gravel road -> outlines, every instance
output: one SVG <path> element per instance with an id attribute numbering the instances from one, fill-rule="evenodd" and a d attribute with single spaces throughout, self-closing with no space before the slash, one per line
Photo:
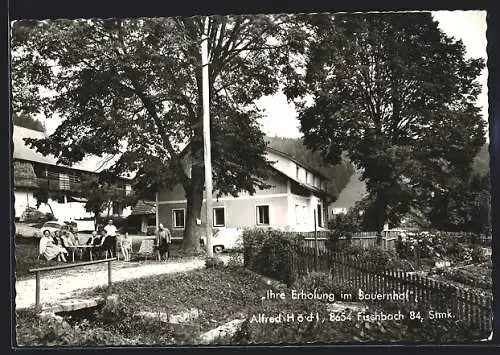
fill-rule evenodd
<path id="1" fill-rule="evenodd" d="M 61 270 L 56 273 L 52 273 L 45 275 L 41 273 L 40 292 L 40 300 L 43 305 L 55 304 L 59 301 L 77 297 L 81 290 L 90 289 L 100 286 L 107 286 L 107 265 L 104 263 L 78 268 Z M 205 263 L 204 259 L 192 259 L 188 260 L 177 260 L 160 263 L 155 261 L 131 266 L 128 262 L 114 262 L 112 269 L 112 281 L 117 282 L 156 275 L 185 272 L 197 269 L 203 268 Z M 16 299 L 16 309 L 28 308 L 35 305 L 35 277 L 27 279 L 17 280 L 15 285 Z M 230 257 L 225 255 L 221 257 L 226 263 Z"/>

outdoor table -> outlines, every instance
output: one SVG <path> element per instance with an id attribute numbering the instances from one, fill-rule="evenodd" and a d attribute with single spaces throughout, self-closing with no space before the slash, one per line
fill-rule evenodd
<path id="1" fill-rule="evenodd" d="M 90 261 L 94 260 L 93 259 L 91 249 L 95 247 L 92 245 L 76 245 L 75 248 L 80 249 L 82 250 L 82 254 L 85 249 L 90 249 L 89 252 L 90 257 Z M 74 261 L 74 252 L 73 254 L 73 263 Z"/>

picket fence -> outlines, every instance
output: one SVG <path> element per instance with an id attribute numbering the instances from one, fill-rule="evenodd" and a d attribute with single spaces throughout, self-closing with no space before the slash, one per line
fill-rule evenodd
<path id="1" fill-rule="evenodd" d="M 355 232 L 351 234 L 352 238 L 348 239 L 344 237 L 339 238 L 339 248 L 341 249 L 348 246 L 358 246 L 364 248 L 369 248 L 377 246 L 378 237 L 376 232 Z M 317 242 L 319 250 L 327 250 L 327 244 L 332 233 L 331 231 L 318 231 L 316 232 L 285 232 L 286 235 L 292 236 L 299 236 L 303 238 L 303 245 L 310 248 L 315 248 Z M 481 235 L 476 235 L 472 233 L 460 232 L 439 232 L 441 236 L 456 238 L 464 242 L 472 242 L 476 244 L 486 246 L 491 244 L 491 236 Z M 379 246 L 386 250 L 395 250 L 396 242 L 401 232 L 392 230 L 382 232 L 381 245 Z"/>
<path id="2" fill-rule="evenodd" d="M 364 248 L 369 248 L 377 246 L 377 236 L 375 232 L 357 232 L 352 234 L 352 238 L 348 239 L 344 237 L 340 237 L 338 241 L 340 249 L 350 246 L 358 246 Z M 299 236 L 303 238 L 303 245 L 310 248 L 315 248 L 316 241 L 318 245 L 318 249 L 326 251 L 327 249 L 327 244 L 330 239 L 331 231 L 317 231 L 317 238 L 315 238 L 315 232 L 287 232 L 284 234 L 291 236 Z M 397 237 L 393 232 L 386 232 L 381 239 L 381 247 L 386 250 L 394 250 L 396 245 Z"/>
<path id="3" fill-rule="evenodd" d="M 328 272 L 342 282 L 351 282 L 356 289 L 361 289 L 369 293 L 385 294 L 400 293 L 410 291 L 410 303 L 416 297 L 420 300 L 424 300 L 437 312 L 445 312 L 450 309 L 455 318 L 462 321 L 469 326 L 484 332 L 492 330 L 492 297 L 459 288 L 450 284 L 414 274 L 396 270 L 382 270 L 378 265 L 371 265 L 364 260 L 359 260 L 341 253 L 335 253 L 322 250 L 318 253 L 317 268 L 314 249 L 304 246 L 296 248 L 296 253 L 292 253 L 290 266 L 292 275 L 305 275 L 312 271 Z"/>

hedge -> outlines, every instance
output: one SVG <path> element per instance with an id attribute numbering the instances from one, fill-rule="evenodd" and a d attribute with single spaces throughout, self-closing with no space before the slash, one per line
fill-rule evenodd
<path id="1" fill-rule="evenodd" d="M 243 233 L 244 261 L 245 267 L 262 275 L 279 280 L 288 284 L 292 283 L 296 277 L 292 272 L 291 263 L 295 247 L 299 245 L 302 238 L 299 236 L 290 236 L 278 230 L 270 229 L 258 229 L 245 230 Z"/>

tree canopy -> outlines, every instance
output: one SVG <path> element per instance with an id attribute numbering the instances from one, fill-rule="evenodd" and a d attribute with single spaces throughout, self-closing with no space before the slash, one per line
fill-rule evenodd
<path id="1" fill-rule="evenodd" d="M 265 142 L 258 123 L 261 113 L 254 105 L 254 100 L 278 91 L 280 75 L 289 71 L 291 54 L 303 50 L 301 43 L 306 37 L 298 20 L 290 15 L 254 15 L 250 16 L 213 16 L 208 19 L 208 33 L 204 32 L 205 17 L 176 18 L 96 19 L 15 22 L 13 27 L 12 54 L 13 99 L 16 112 L 29 113 L 43 112 L 48 117 L 57 113 L 65 119 L 50 137 L 39 140 L 30 139 L 26 141 L 43 154 L 54 154 L 62 164 L 71 164 L 79 161 L 86 155 L 116 154 L 120 158 L 108 171 L 117 174 L 137 172 L 138 187 L 156 188 L 181 183 L 186 192 L 187 210 L 184 246 L 187 251 L 199 249 L 196 219 L 200 218 L 204 180 L 203 170 L 201 53 L 200 44 L 204 34 L 208 35 L 211 127 L 214 188 L 218 194 L 237 194 L 241 191 L 255 192 L 255 188 L 265 188 L 269 163 L 265 158 Z M 40 95 L 42 88 L 53 95 Z M 186 156 L 192 166 L 186 166 Z"/>
<path id="2" fill-rule="evenodd" d="M 367 13 L 311 16 L 310 22 L 315 28 L 315 35 L 310 38 L 304 73 L 296 73 L 296 78 L 288 82 L 285 92 L 289 98 L 295 100 L 299 108 L 299 116 L 305 144 L 315 150 L 320 150 L 327 162 L 339 163 L 342 152 L 346 151 L 354 164 L 363 171 L 372 207 L 366 215 L 367 227 L 380 231 L 387 220 L 396 223 L 412 206 L 427 207 L 452 191 L 458 191 L 462 183 L 469 181 L 472 161 L 485 141 L 485 123 L 475 103 L 481 88 L 477 80 L 484 65 L 484 59 L 465 59 L 465 45 L 442 33 L 430 13 Z"/>

